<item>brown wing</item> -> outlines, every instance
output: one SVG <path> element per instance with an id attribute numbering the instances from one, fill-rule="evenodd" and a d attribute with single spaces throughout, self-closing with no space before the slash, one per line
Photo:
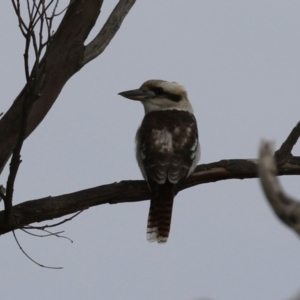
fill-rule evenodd
<path id="1" fill-rule="evenodd" d="M 157 193 L 161 185 L 168 181 L 174 185 L 175 195 L 181 183 L 191 174 L 191 170 L 194 166 L 197 158 L 198 149 L 199 151 L 197 125 L 194 116 L 190 113 L 185 111 L 171 110 L 163 111 L 151 112 L 145 116 L 138 133 L 139 138 L 137 151 L 139 151 L 142 166 L 144 170 L 142 171 L 148 182 L 150 188 L 153 193 Z"/>

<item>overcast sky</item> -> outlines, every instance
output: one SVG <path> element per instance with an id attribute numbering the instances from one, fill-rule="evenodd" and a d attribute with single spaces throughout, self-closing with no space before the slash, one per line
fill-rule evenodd
<path id="1" fill-rule="evenodd" d="M 43 122 L 26 141 L 22 153 L 22 162 L 16 182 L 14 204 L 50 195 L 54 196 L 122 180 L 142 178 L 134 157 L 134 135 L 144 115 L 142 105 L 116 95 L 121 91 L 137 88 L 147 79 L 161 79 L 178 82 L 186 87 L 197 118 L 202 149 L 201 164 L 232 158 L 256 158 L 261 138 L 273 139 L 277 149 L 300 119 L 300 34 L 300 2 L 293 0 L 286 1 L 268 0 L 237 1 L 231 0 L 157 1 L 143 0 L 136 3 L 126 18 L 120 30 L 102 55 L 87 65 L 67 83 L 55 104 Z M 170 238 L 165 246 L 146 242 L 146 229 L 149 201 L 129 204 L 105 205 L 89 209 L 72 221 L 59 227 L 74 243 L 53 237 L 40 239 L 29 236 L 20 231 L 16 233 L 23 247 L 32 258 L 45 265 L 62 266 L 64 270 L 51 270 L 37 267 L 22 254 L 10 233 L 0 239 L 1 299 L 99 299 L 192 300 L 207 299 L 230 300 L 274 300 L 291 299 L 300 289 L 300 239 L 275 217 L 261 191 L 258 180 L 233 180 L 196 186 L 180 193 L 175 200 Z M 7 110 L 24 85 L 23 54 L 24 45 L 10 1 L 2 1 L 0 12 L 0 50 L 1 112 Z M 300 198 L 299 177 L 279 178 L 289 193 Z M 117 1 L 105 1 L 100 19 L 93 33 L 98 31 Z M 7 170 L 1 175 L 1 184 L 6 184 Z M 295 146 L 294 154 L 299 155 L 300 146 Z"/>

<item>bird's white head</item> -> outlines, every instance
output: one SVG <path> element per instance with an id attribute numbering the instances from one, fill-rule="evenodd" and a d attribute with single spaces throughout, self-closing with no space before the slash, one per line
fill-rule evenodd
<path id="1" fill-rule="evenodd" d="M 142 84 L 142 85 L 139 89 L 126 91 L 118 94 L 132 100 L 136 100 L 140 101 L 143 105 L 145 110 L 145 114 L 149 113 L 153 111 L 168 110 L 174 110 L 172 109 L 187 111 L 193 114 L 193 109 L 188 99 L 186 91 L 184 87 L 180 85 L 175 82 L 170 82 L 162 80 L 149 80 Z"/>

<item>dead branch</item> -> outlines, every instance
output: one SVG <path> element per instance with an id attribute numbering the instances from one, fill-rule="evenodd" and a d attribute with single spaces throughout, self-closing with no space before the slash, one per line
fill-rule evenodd
<path id="1" fill-rule="evenodd" d="M 120 0 L 102 28 L 95 38 L 87 45 L 85 49 L 84 56 L 81 66 L 83 66 L 98 56 L 103 52 L 114 36 L 119 29 L 124 19 L 134 4 L 136 0 Z"/>
<path id="2" fill-rule="evenodd" d="M 40 267 L 51 269 L 64 269 L 61 267 L 54 267 L 43 265 L 39 263 L 30 257 L 22 247 L 19 242 L 14 231 L 13 230 L 13 235 L 15 240 L 19 247 L 19 248 L 24 255 L 35 264 L 39 266 Z"/>
<path id="3" fill-rule="evenodd" d="M 40 230 L 44 231 L 47 228 L 51 228 L 56 227 L 60 225 L 70 221 L 72 220 L 80 214 L 82 213 L 82 210 L 76 213 L 72 216 L 68 218 L 64 219 L 64 220 L 54 224 L 49 225 L 37 226 L 24 226 L 23 229 L 31 229 Z"/>
<path id="4" fill-rule="evenodd" d="M 271 143 L 263 141 L 261 144 L 259 162 L 259 172 L 261 184 L 266 197 L 270 204 L 274 212 L 280 220 L 292 229 L 300 236 L 300 202 L 285 194 L 276 176 L 277 170 L 275 161 L 273 155 L 272 147 Z M 298 124 L 293 130 L 287 140 L 277 152 L 277 156 L 280 151 L 286 155 L 287 157 L 291 155 L 291 151 L 293 146 L 297 140 L 299 136 L 293 134 L 299 130 L 300 124 L 299 122 Z"/>
<path id="5" fill-rule="evenodd" d="M 38 229 L 34 228 L 35 227 L 30 228 L 30 226 L 26 228 L 28 229 L 21 228 L 21 232 L 22 231 L 29 235 L 36 237 L 41 237 L 39 238 L 54 236 L 58 238 L 62 238 L 67 240 L 73 243 L 73 240 L 65 236 L 60 235 L 65 232 L 64 231 L 52 232 L 48 230 L 39 228 Z M 39 230 L 45 232 L 47 233 L 45 234 L 35 234 L 29 231 L 29 230 L 33 230 L 32 229 Z"/>

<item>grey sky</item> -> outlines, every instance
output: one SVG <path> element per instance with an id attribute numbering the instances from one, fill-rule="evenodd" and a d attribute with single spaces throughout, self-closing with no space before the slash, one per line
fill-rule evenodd
<path id="1" fill-rule="evenodd" d="M 17 179 L 14 199 L 15 203 L 50 195 L 58 195 L 125 179 L 142 179 L 134 155 L 134 136 L 143 116 L 142 106 L 117 95 L 120 91 L 137 88 L 147 79 L 163 79 L 178 82 L 186 87 L 198 121 L 202 151 L 201 164 L 228 158 L 256 158 L 261 138 L 272 139 L 278 148 L 295 124 L 299 121 L 300 67 L 300 1 L 284 1 L 221 1 L 151 1 L 143 0 L 135 4 L 114 39 L 101 56 L 90 63 L 70 80 L 44 121 L 26 141 L 22 154 L 23 161 Z M 1 285 L 1 299 L 118 299 L 195 300 L 204 297 L 221 300 L 288 299 L 300 289 L 300 242 L 298 237 L 275 218 L 262 194 L 257 180 L 233 180 L 198 186 L 180 193 L 175 200 L 170 238 L 166 245 L 149 244 L 146 240 L 146 226 L 149 202 L 101 206 L 89 209 L 72 221 L 59 227 L 74 243 L 55 238 L 35 238 L 16 231 L 24 250 L 42 264 L 65 267 L 59 271 L 40 268 L 32 263 L 20 252 L 11 234 L 2 235 L 0 245 L 2 278 Z M 25 83 L 22 57 L 24 44 L 10 1 L 2 1 L 0 13 L 0 44 L 1 111 L 6 111 Z M 300 197 L 299 177 L 280 178 L 289 194 Z M 106 1 L 96 32 L 117 1 Z M 1 177 L 1 184 L 6 183 L 7 169 Z M 293 154 L 299 153 L 300 146 L 296 146 Z"/>

